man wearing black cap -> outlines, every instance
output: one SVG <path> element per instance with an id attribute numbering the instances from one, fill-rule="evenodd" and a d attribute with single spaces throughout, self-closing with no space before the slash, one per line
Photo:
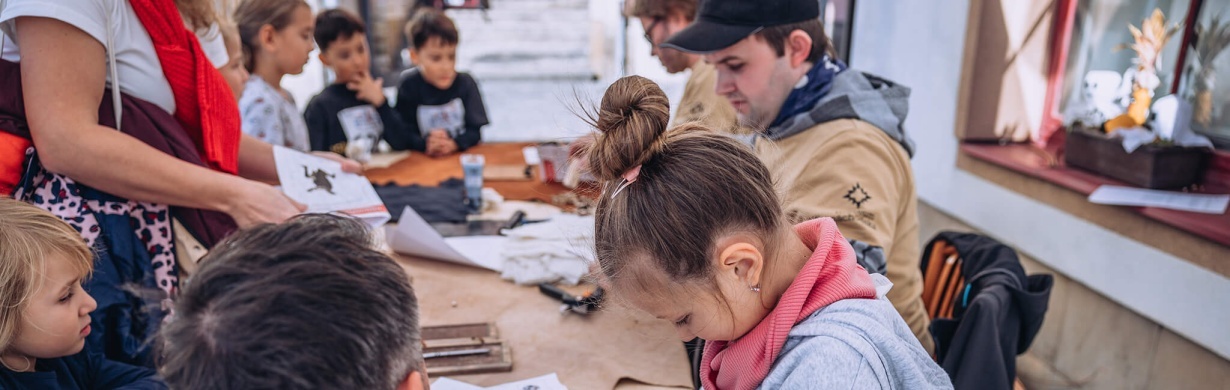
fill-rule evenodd
<path id="1" fill-rule="evenodd" d="M 819 18 L 818 0 L 703 0 L 696 22 L 669 38 L 662 46 L 702 55 L 719 72 L 715 91 L 732 103 L 742 126 L 761 130 L 754 141 L 755 148 L 787 190 L 785 209 L 795 222 L 831 216 L 857 251 L 859 263 L 872 272 L 884 272 L 894 285 L 888 297 L 927 352 L 934 352 L 934 343 L 928 331 L 929 320 L 921 299 L 922 286 L 915 187 L 910 160 L 914 146 L 902 127 L 908 108 L 909 89 L 873 75 L 847 69 L 845 64 L 835 59 Z"/>

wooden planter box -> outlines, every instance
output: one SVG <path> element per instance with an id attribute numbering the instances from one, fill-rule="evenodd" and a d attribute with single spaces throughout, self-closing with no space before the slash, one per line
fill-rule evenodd
<path id="1" fill-rule="evenodd" d="M 1064 160 L 1068 166 L 1076 167 L 1119 180 L 1135 186 L 1154 189 L 1172 189 L 1183 188 L 1196 183 L 1201 177 L 1206 168 L 1209 151 L 1204 148 L 1195 148 L 1172 146 L 1144 145 L 1129 154 L 1122 147 L 1121 139 L 1090 131 L 1077 129 L 1069 132 L 1066 138 Z"/>

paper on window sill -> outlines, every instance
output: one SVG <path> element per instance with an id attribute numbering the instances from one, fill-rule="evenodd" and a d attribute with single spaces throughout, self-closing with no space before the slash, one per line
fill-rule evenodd
<path id="1" fill-rule="evenodd" d="M 499 236 L 481 236 L 444 238 L 410 207 L 406 206 L 397 225 L 386 238 L 390 246 L 395 252 L 411 256 L 445 261 L 488 269 L 499 272 L 503 269 L 503 258 L 501 254 L 506 238 Z"/>
<path id="2" fill-rule="evenodd" d="M 1209 214 L 1223 214 L 1230 203 L 1230 195 L 1193 194 L 1168 191 L 1151 190 L 1127 187 L 1103 185 L 1090 194 L 1088 199 L 1091 203 L 1113 205 L 1155 207 Z"/>

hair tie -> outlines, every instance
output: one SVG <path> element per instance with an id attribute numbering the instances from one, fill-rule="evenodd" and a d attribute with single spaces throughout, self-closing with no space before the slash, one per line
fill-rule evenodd
<path id="1" fill-rule="evenodd" d="M 610 199 L 613 199 L 623 190 L 638 179 L 639 175 L 642 165 L 637 165 L 630 169 L 620 176 L 622 177 L 621 183 L 613 192 Z"/>

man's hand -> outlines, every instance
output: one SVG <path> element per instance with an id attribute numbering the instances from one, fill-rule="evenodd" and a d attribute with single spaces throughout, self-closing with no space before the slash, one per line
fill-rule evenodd
<path id="1" fill-rule="evenodd" d="M 375 78 L 374 80 L 368 72 L 363 72 L 358 75 L 356 80 L 351 81 L 346 84 L 348 89 L 355 92 L 358 99 L 377 107 L 382 106 L 386 100 L 383 90 L 382 78 Z"/>

